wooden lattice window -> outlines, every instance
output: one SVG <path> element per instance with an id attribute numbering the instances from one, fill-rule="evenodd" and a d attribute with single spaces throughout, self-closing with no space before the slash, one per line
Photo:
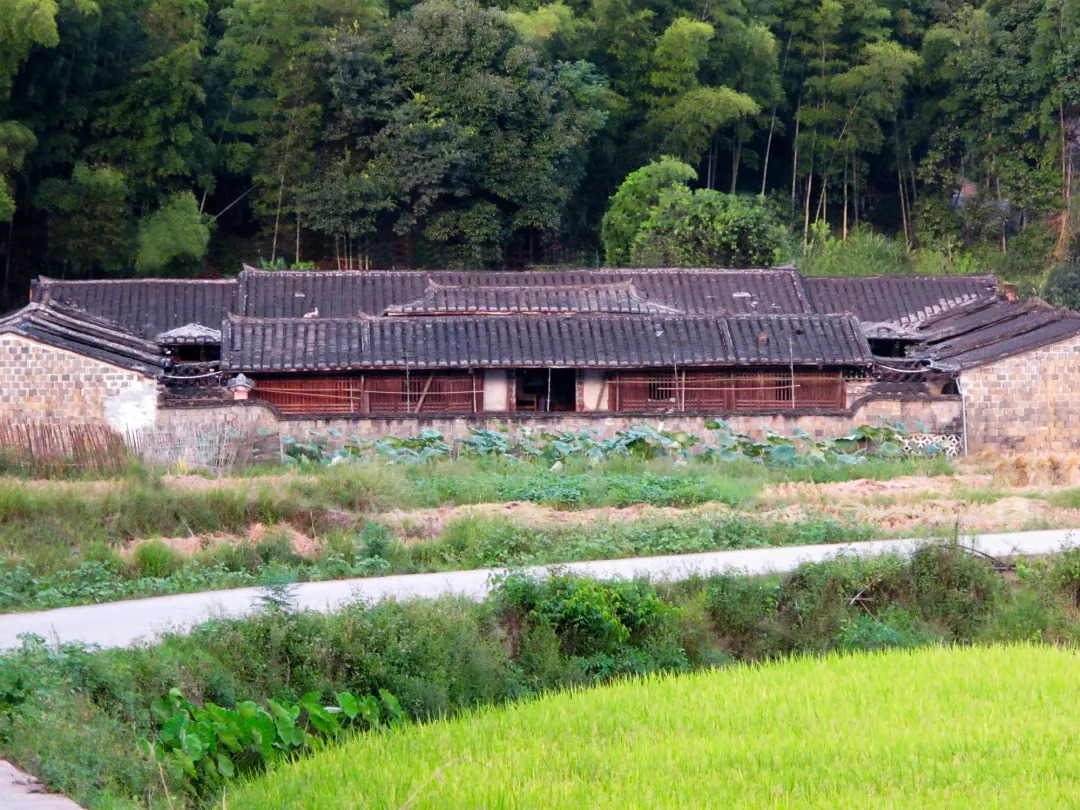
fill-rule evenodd
<path id="1" fill-rule="evenodd" d="M 273 405 L 285 414 L 358 414 L 471 413 L 482 410 L 482 377 L 466 372 L 394 372 L 298 377 L 269 377 L 256 380 L 254 396 Z"/>

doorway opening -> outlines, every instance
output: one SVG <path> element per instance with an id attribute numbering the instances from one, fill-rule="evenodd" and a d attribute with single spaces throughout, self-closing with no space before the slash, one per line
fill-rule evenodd
<path id="1" fill-rule="evenodd" d="M 576 369 L 558 369 L 520 369 L 516 374 L 515 407 L 517 411 L 554 412 L 571 412 L 576 411 L 577 398 Z"/>

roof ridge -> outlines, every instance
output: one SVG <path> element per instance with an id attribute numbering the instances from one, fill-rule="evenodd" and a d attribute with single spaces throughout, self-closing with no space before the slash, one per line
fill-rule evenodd
<path id="1" fill-rule="evenodd" d="M 991 280 L 996 284 L 1001 283 L 996 274 L 992 273 L 957 274 L 890 273 L 856 276 L 799 274 L 805 281 L 858 282 L 870 280 L 899 279 L 925 280 L 930 279 L 942 281 L 957 280 L 965 281 L 980 280 Z"/>
<path id="2" fill-rule="evenodd" d="M 40 275 L 34 283 L 42 285 L 109 285 L 163 283 L 190 284 L 238 284 L 238 278 L 202 279 L 192 279 L 157 277 L 121 279 L 57 279 Z"/>
<path id="3" fill-rule="evenodd" d="M 732 268 L 710 267 L 570 267 L 546 270 L 533 269 L 513 270 L 489 270 L 481 268 L 457 270 L 443 268 L 435 269 L 317 269 L 312 270 L 259 268 L 244 263 L 240 274 L 315 276 L 344 275 L 358 276 L 425 275 L 429 276 L 474 274 L 483 275 L 550 275 L 568 273 L 627 275 L 636 274 L 725 274 L 735 275 L 756 274 L 798 274 L 797 269 L 789 267 Z"/>
<path id="4" fill-rule="evenodd" d="M 858 317 L 852 313 L 691 313 L 673 311 L 661 313 L 601 312 L 577 312 L 543 313 L 511 312 L 495 315 L 486 312 L 443 314 L 406 314 L 374 315 L 365 313 L 343 316 L 255 316 L 229 312 L 225 314 L 227 321 L 257 323 L 274 322 L 289 323 L 304 322 L 308 323 L 393 322 L 419 322 L 426 318 L 443 322 L 450 320 L 465 321 L 503 319 L 510 317 L 527 318 L 531 320 L 581 319 L 642 320 L 668 319 L 683 321 L 740 321 L 763 320 L 774 322 L 786 319 L 802 319 L 814 321 L 859 321 Z"/>

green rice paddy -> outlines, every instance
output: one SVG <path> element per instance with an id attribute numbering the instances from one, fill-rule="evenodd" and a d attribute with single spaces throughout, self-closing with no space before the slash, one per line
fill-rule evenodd
<path id="1" fill-rule="evenodd" d="M 1080 656 L 1074 651 L 1051 647 L 940 648 L 798 659 L 683 676 L 663 676 L 556 695 L 390 733 L 370 735 L 281 768 L 235 790 L 226 799 L 227 810 L 334 810 L 422 808 L 807 808 L 1062 808 L 1080 803 Z"/>

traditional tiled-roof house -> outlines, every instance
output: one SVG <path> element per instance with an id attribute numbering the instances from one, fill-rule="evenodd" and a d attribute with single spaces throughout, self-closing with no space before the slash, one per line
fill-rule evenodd
<path id="1" fill-rule="evenodd" d="M 1080 446 L 1080 436 L 1057 388 L 1043 386 L 1015 413 L 1002 404 L 998 367 L 1012 363 L 1012 376 L 1049 364 L 1051 380 L 1080 381 L 1079 316 L 1035 302 L 1008 301 L 993 277 L 802 278 L 795 270 L 617 269 L 510 272 L 339 271 L 262 271 L 246 267 L 235 280 L 37 281 L 30 306 L 0 321 L 0 363 L 6 382 L 0 418 L 101 418 L 121 426 L 241 423 L 299 431 L 306 427 L 339 425 L 353 433 L 378 435 L 415 429 L 418 420 L 448 429 L 495 418 L 537 420 L 549 426 L 610 428 L 652 414 L 693 429 L 707 416 L 726 415 L 752 431 L 762 424 L 828 434 L 880 417 L 924 424 L 933 432 L 965 433 L 971 445 L 1029 446 L 1033 432 L 1015 427 L 1038 411 L 1049 425 L 1041 438 L 1046 446 Z M 113 388 L 96 381 L 100 368 L 78 379 L 73 356 L 113 368 Z M 71 391 L 99 390 L 98 399 Z M 73 367 L 53 375 L 56 363 Z M 18 364 L 30 352 L 35 362 Z"/>

